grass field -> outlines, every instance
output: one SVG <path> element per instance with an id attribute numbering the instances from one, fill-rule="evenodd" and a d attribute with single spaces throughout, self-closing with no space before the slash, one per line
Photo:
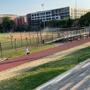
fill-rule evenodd
<path id="1" fill-rule="evenodd" d="M 50 62 L 46 64 L 41 65 L 32 69 L 32 70 L 22 73 L 24 74 L 18 75 L 16 76 L 7 80 L 4 80 L 0 82 L 0 90 L 32 90 L 42 84 L 53 78 L 58 75 L 68 70 L 76 65 L 81 62 L 89 58 L 90 58 L 90 47 L 89 47 L 82 49 L 78 51 L 74 52 L 73 53 L 63 57 L 57 60 Z"/>
<path id="2" fill-rule="evenodd" d="M 3 42 L 11 41 L 11 37 L 13 42 L 14 40 L 15 42 L 15 38 L 17 40 L 21 40 L 21 38 L 23 39 L 27 39 L 25 38 L 29 39 L 33 39 L 38 37 L 41 38 L 41 35 L 43 39 L 47 38 L 48 36 L 48 38 L 52 37 L 52 32 L 47 31 L 39 32 L 41 31 L 37 32 L 24 32 L 12 33 L 8 33 L 0 34 L 0 41 Z M 58 37 L 58 32 L 53 32 L 53 37 Z"/>
<path id="3" fill-rule="evenodd" d="M 39 44 L 43 44 L 42 41 L 43 39 L 45 43 L 46 42 L 53 40 L 52 39 L 52 32 L 40 32 L 42 33 L 38 32 L 26 32 L 18 33 L 20 32 L 16 33 L 8 33 L 0 34 L 0 42 L 1 46 L 0 44 L 0 50 L 1 54 L 0 57 L 6 57 L 7 55 L 6 56 L 7 52 L 9 54 L 20 52 L 20 48 L 22 51 L 24 47 L 25 49 L 26 46 L 30 46 L 30 50 L 31 48 L 35 48 L 38 47 Z M 53 34 L 53 38 L 57 38 L 57 32 L 56 32 L 54 33 Z"/>

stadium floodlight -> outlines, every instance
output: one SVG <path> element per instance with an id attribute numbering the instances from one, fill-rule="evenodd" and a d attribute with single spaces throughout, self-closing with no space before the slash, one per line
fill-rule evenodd
<path id="1" fill-rule="evenodd" d="M 41 4 L 43 11 L 44 13 L 44 4 Z M 44 22 L 44 30 L 45 28 L 45 20 Z M 44 16 L 44 18 L 45 18 L 45 17 Z"/>

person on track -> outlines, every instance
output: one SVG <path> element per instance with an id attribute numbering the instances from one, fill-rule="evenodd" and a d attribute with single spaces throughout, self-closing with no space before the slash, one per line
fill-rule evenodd
<path id="1" fill-rule="evenodd" d="M 26 49 L 27 58 L 29 58 L 30 51 L 29 50 L 27 46 Z"/>

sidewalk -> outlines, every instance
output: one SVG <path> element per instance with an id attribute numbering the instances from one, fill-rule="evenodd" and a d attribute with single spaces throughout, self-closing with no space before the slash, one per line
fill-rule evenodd
<path id="1" fill-rule="evenodd" d="M 73 68 L 59 75 L 43 84 L 33 90 L 90 90 L 90 59 L 85 60 L 87 61 L 81 62 L 81 63 L 77 65 Z"/>
<path id="2" fill-rule="evenodd" d="M 21 73 L 25 71 L 27 71 L 31 69 L 32 68 L 45 63 L 49 62 L 53 60 L 57 60 L 56 59 L 61 57 L 62 56 L 66 55 L 74 51 L 85 47 L 90 46 L 90 42 L 89 44 L 90 39 L 86 39 L 84 40 L 76 41 L 64 44 L 64 45 L 57 46 L 49 49 L 37 52 L 31 54 L 29 59 L 26 59 L 26 55 L 24 56 L 19 57 L 9 60 L 0 62 L 0 80 L 6 79 Z"/>

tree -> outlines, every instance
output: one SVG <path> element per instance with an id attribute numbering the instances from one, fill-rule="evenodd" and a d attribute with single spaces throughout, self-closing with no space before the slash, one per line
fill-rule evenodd
<path id="1" fill-rule="evenodd" d="M 85 15 L 81 16 L 78 22 L 80 25 L 81 26 L 89 26 L 90 22 L 90 12 L 86 13 Z"/>
<path id="2" fill-rule="evenodd" d="M 31 26 L 29 24 L 27 27 L 27 31 L 31 31 Z"/>
<path id="3" fill-rule="evenodd" d="M 22 31 L 25 31 L 26 29 L 24 25 L 21 26 Z"/>
<path id="4" fill-rule="evenodd" d="M 2 24 L 4 28 L 5 31 L 9 31 L 9 33 L 12 28 L 13 30 L 13 26 L 15 25 L 15 22 L 14 21 L 9 18 L 11 17 L 4 17 L 3 20 Z"/>
<path id="5" fill-rule="evenodd" d="M 65 19 L 63 20 L 58 20 L 46 21 L 46 25 L 45 23 L 46 27 L 69 27 L 73 26 L 74 20 L 72 19 Z M 41 24 L 41 27 L 43 27 L 43 21 Z"/>
<path id="6" fill-rule="evenodd" d="M 69 18 L 67 22 L 67 27 L 71 27 L 73 23 L 73 20 Z"/>
<path id="7" fill-rule="evenodd" d="M 5 32 L 3 31 L 3 27 L 1 23 L 0 26 L 0 33 L 1 33 Z"/>
<path id="8" fill-rule="evenodd" d="M 21 26 L 18 25 L 16 29 L 17 33 L 18 31 L 21 32 Z"/>

